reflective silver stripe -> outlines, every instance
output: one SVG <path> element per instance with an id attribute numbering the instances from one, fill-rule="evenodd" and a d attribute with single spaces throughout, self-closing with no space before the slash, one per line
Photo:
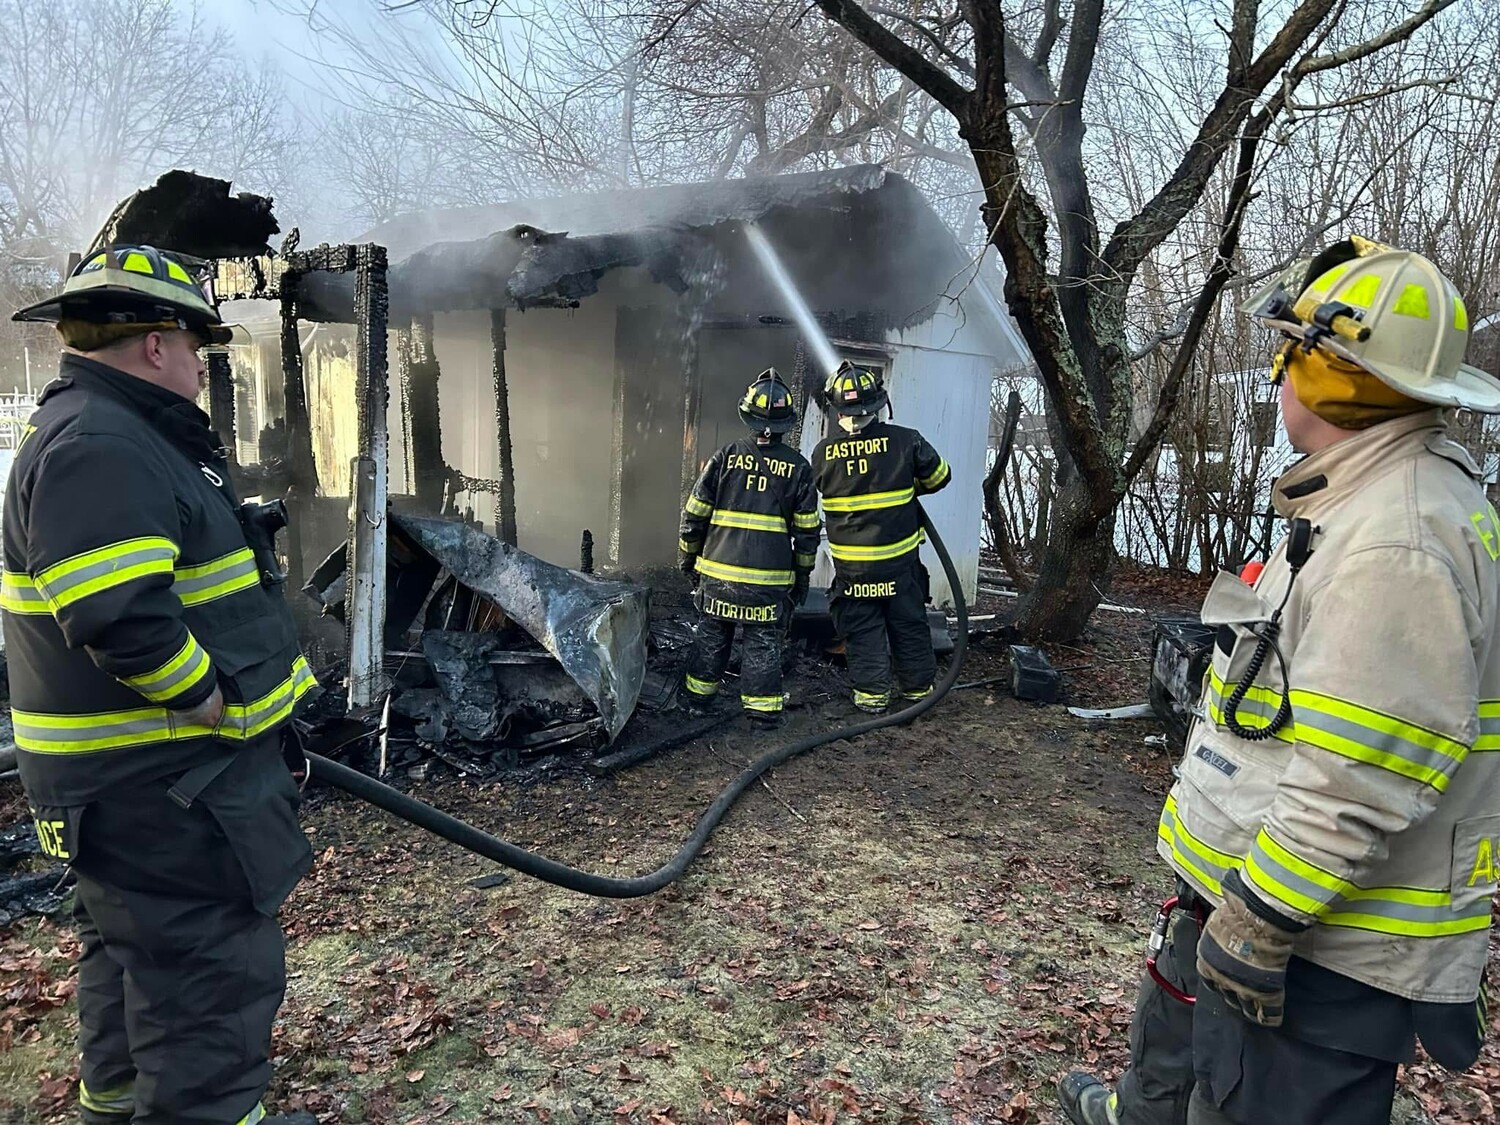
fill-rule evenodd
<path id="1" fill-rule="evenodd" d="M 844 496 L 824 496 L 821 501 L 825 512 L 836 513 L 846 513 L 900 507 L 915 500 L 915 488 L 906 489 Z"/>
<path id="2" fill-rule="evenodd" d="M 1479 733 L 1473 748 L 1473 752 L 1486 752 L 1500 750 L 1500 700 L 1480 700 L 1478 708 L 1479 724 Z"/>
<path id="3" fill-rule="evenodd" d="M 1461 913 L 1454 911 L 1449 893 L 1445 891 L 1410 891 L 1404 888 L 1377 888 L 1368 891 L 1356 890 L 1341 897 L 1320 920 L 1326 924 L 1349 924 L 1339 919 L 1359 915 L 1413 923 L 1419 926 L 1440 926 L 1460 920 L 1484 919 L 1487 924 L 1491 913 L 1491 901 L 1485 897 Z M 1431 898 L 1429 902 L 1408 901 L 1389 897 L 1394 894 Z"/>
<path id="4" fill-rule="evenodd" d="M 207 653 L 190 633 L 185 646 L 164 666 L 146 674 L 124 678 L 127 684 L 151 701 L 166 703 L 212 672 L 212 664 Z"/>
<path id="5" fill-rule="evenodd" d="M 180 568 L 175 571 L 173 590 L 185 606 L 199 605 L 253 586 L 259 583 L 258 565 L 252 552 L 243 548 L 223 558 L 200 566 Z"/>
<path id="6" fill-rule="evenodd" d="M 251 739 L 275 726 L 291 714 L 297 702 L 316 686 L 316 680 L 304 657 L 298 656 L 290 676 L 260 699 L 248 704 L 228 704 L 218 729 L 198 724 L 187 724 L 163 707 L 84 715 L 52 715 L 13 711 L 14 736 L 17 746 L 30 752 L 52 754 L 89 753 L 214 735 L 228 739 Z"/>
<path id="7" fill-rule="evenodd" d="M 724 509 L 716 509 L 710 521 L 712 525 L 737 529 L 756 530 L 786 535 L 789 530 L 784 519 L 778 516 Z"/>
<path id="8" fill-rule="evenodd" d="M 77 753 L 170 741 L 173 734 L 168 714 L 164 709 L 153 709 L 79 716 L 44 715 L 12 710 L 15 741 L 18 747 L 38 753 Z"/>
<path id="9" fill-rule="evenodd" d="M 1230 868 L 1238 863 L 1238 858 L 1213 848 L 1193 836 L 1182 824 L 1177 814 L 1174 795 L 1169 794 L 1159 822 L 1158 837 L 1166 843 L 1177 862 L 1195 875 L 1211 890 L 1218 894 L 1223 879 Z"/>
<path id="10" fill-rule="evenodd" d="M 48 568 L 37 576 L 36 583 L 54 611 L 91 594 L 114 588 L 139 578 L 159 573 L 170 573 L 173 560 L 177 557 L 177 548 L 164 539 L 150 538 L 104 548 Z"/>
<path id="11" fill-rule="evenodd" d="M 1252 685 L 1236 709 L 1236 718 L 1242 725 L 1253 728 L 1268 726 L 1279 712 L 1282 696 L 1270 688 Z M 1224 703 L 1237 690 L 1238 684 L 1221 682 L 1211 668 L 1205 699 L 1208 716 L 1216 725 L 1224 726 Z M 1275 738 L 1291 743 L 1296 740 L 1295 722 L 1291 722 L 1276 733 Z"/>
<path id="12" fill-rule="evenodd" d="M 1311 701 L 1319 697 L 1295 690 L 1292 694 L 1297 714 L 1297 736 L 1299 741 L 1380 767 L 1431 785 L 1442 791 L 1463 762 L 1468 748 L 1431 732 L 1431 737 L 1453 745 L 1455 753 L 1446 753 L 1434 746 L 1425 746 L 1390 730 L 1337 715 Z M 1379 720 L 1390 725 L 1416 729 L 1400 720 L 1380 715 Z"/>
<path id="13" fill-rule="evenodd" d="M 97 1113 L 127 1115 L 133 1112 L 135 1104 L 133 1083 L 126 1083 L 121 1086 L 101 1091 L 92 1091 L 80 1080 L 79 1088 L 80 1102 L 85 1109 Z"/>
<path id="14" fill-rule="evenodd" d="M 0 578 L 0 607 L 13 613 L 41 615 L 51 612 L 44 595 L 36 587 L 32 578 L 28 575 L 5 571 Z"/>
<path id="15" fill-rule="evenodd" d="M 1247 856 L 1243 870 L 1245 878 L 1267 896 L 1296 910 L 1308 914 L 1317 914 L 1340 897 L 1341 892 L 1350 885 L 1327 871 L 1318 873 L 1329 885 L 1325 885 L 1284 864 L 1269 849 L 1262 838 L 1267 835 L 1263 829 Z"/>

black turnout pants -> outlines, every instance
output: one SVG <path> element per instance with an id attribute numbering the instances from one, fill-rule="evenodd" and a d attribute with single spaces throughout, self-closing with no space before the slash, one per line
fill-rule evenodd
<path id="1" fill-rule="evenodd" d="M 279 732 L 246 748 L 186 809 L 169 797 L 170 778 L 83 807 L 74 811 L 75 917 L 83 943 L 78 991 L 84 1120 L 143 1125 L 232 1125 L 254 1112 L 270 1079 L 270 1032 L 285 989 L 284 944 L 275 911 L 310 864 L 310 849 L 297 821 L 298 790 L 281 758 Z"/>
<path id="2" fill-rule="evenodd" d="M 928 588 L 926 570 L 917 562 L 892 577 L 871 580 L 841 576 L 836 578 L 830 607 L 835 627 L 845 643 L 846 657 L 856 704 L 878 708 L 888 706 L 892 700 L 892 661 L 895 667 L 895 679 L 903 698 L 917 699 L 931 691 L 936 677 L 937 663 L 926 615 Z M 890 590 L 886 597 L 855 596 L 870 590 Z"/>
<path id="3" fill-rule="evenodd" d="M 780 714 L 784 705 L 782 652 L 786 625 L 782 622 L 739 623 L 700 612 L 688 664 L 685 685 L 690 695 L 706 700 L 716 695 L 729 660 L 736 626 L 742 629 L 740 681 L 742 708 L 753 713 Z"/>
<path id="4" fill-rule="evenodd" d="M 1279 1029 L 1263 1028 L 1234 1013 L 1210 987 L 1200 987 L 1195 965 L 1199 927 L 1190 910 L 1179 910 L 1157 966 L 1166 979 L 1198 1000 L 1191 1008 L 1170 996 L 1148 975 L 1144 975 L 1130 1030 L 1131 1065 L 1118 1081 L 1116 1111 L 1121 1125 L 1369 1125 L 1385 1125 L 1390 1121 L 1398 1064 L 1302 1041 Z"/>

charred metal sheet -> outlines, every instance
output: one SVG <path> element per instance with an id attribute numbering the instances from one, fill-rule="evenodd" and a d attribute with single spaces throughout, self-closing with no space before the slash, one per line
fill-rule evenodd
<path id="1" fill-rule="evenodd" d="M 61 911 L 70 892 L 63 885 L 69 874 L 62 868 L 55 870 L 26 874 L 0 879 L 0 927 L 6 926 L 27 915 L 53 915 Z"/>
<path id="2" fill-rule="evenodd" d="M 507 650 L 502 634 L 431 630 L 422 636 L 422 656 L 437 686 L 404 691 L 392 699 L 392 712 L 415 721 L 417 737 L 436 746 L 454 737 L 471 743 L 494 744 L 528 752 L 572 745 L 594 734 L 604 741 L 605 727 L 590 699 L 550 653 Z"/>
<path id="3" fill-rule="evenodd" d="M 583 575 L 545 562 L 463 523 L 393 514 L 392 521 L 401 532 L 444 566 L 460 583 L 495 602 L 505 614 L 550 652 L 598 711 L 612 742 L 635 709 L 646 669 L 649 591 L 640 586 Z"/>

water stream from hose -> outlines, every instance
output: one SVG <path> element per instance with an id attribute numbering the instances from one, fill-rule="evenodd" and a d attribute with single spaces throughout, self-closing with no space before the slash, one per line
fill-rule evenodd
<path id="1" fill-rule="evenodd" d="M 762 231 L 754 224 L 747 224 L 744 229 L 747 239 L 770 279 L 788 303 L 791 312 L 812 352 L 820 375 L 825 381 L 839 365 L 840 360 L 787 271 L 784 264 Z"/>

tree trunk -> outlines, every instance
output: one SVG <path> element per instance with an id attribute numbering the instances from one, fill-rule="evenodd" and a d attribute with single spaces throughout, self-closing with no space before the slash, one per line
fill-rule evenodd
<path id="1" fill-rule="evenodd" d="M 1113 538 L 1115 516 L 1113 512 L 1101 523 L 1088 519 L 1089 493 L 1080 478 L 1075 476 L 1058 499 L 1058 508 L 1034 585 L 1021 603 L 1015 625 L 1020 635 L 1030 640 L 1070 641 L 1078 637 L 1101 600 L 1114 559 Z"/>

